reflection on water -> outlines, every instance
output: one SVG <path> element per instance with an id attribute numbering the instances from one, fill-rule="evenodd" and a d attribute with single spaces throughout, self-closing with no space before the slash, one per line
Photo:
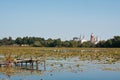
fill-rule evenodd
<path id="1" fill-rule="evenodd" d="M 106 53 L 96 52 L 93 54 L 92 55 L 93 51 L 92 51 L 88 53 L 86 51 L 84 54 L 84 51 L 79 53 L 80 52 L 73 52 L 71 53 L 67 51 L 62 52 L 58 52 L 54 51 L 57 53 L 54 53 L 42 55 L 42 59 L 43 57 L 45 59 L 45 63 L 41 62 L 39 64 L 37 68 L 36 67 L 34 62 L 33 66 L 34 65 L 32 68 L 29 64 L 26 68 L 25 64 L 24 63 L 22 67 L 19 66 L 9 67 L 1 67 L 0 70 L 0 80 L 120 80 L 120 58 L 119 54 L 110 54 Z M 37 55 L 38 57 L 38 54 Z"/>

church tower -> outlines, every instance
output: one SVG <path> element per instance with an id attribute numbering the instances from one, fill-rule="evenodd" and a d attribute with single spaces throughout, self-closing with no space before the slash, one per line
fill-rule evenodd
<path id="1" fill-rule="evenodd" d="M 93 32 L 90 37 L 90 42 L 93 44 L 95 44 L 95 38 L 93 34 Z"/>

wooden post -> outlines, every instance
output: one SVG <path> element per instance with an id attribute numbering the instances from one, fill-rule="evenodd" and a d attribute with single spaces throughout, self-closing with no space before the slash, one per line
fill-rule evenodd
<path id="1" fill-rule="evenodd" d="M 15 67 L 18 66 L 18 65 L 15 61 L 14 63 Z"/>
<path id="2" fill-rule="evenodd" d="M 45 59 L 44 61 L 44 70 L 46 70 Z"/>
<path id="3" fill-rule="evenodd" d="M 38 70 L 38 61 L 36 61 L 36 70 Z"/>
<path id="4" fill-rule="evenodd" d="M 26 68 L 27 66 L 27 62 L 25 62 L 26 64 Z"/>
<path id="5" fill-rule="evenodd" d="M 30 65 L 31 63 L 30 68 L 33 69 L 33 61 L 32 62 L 31 60 Z"/>
<path id="6" fill-rule="evenodd" d="M 23 62 L 21 62 L 21 68 L 23 66 Z"/>
<path id="7" fill-rule="evenodd" d="M 31 66 L 33 66 L 33 60 L 31 63 Z"/>

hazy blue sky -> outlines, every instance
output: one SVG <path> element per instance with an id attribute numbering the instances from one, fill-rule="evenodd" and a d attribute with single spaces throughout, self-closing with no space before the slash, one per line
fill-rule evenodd
<path id="1" fill-rule="evenodd" d="M 73 38 L 74 36 L 85 35 L 86 39 L 89 39 L 90 34 L 93 33 L 98 36 L 102 39 L 107 39 L 112 37 L 115 35 L 119 35 L 120 37 L 120 0 L 0 0 L 0 38 L 12 36 L 11 37 L 15 38 L 18 37 L 29 36 L 44 37 L 45 39 L 50 38 L 60 38 L 63 40 L 68 40 Z"/>

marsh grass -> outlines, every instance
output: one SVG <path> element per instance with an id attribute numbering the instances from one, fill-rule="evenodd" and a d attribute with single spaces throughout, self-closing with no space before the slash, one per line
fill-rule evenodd
<path id="1" fill-rule="evenodd" d="M 104 70 L 107 71 L 105 70 L 110 71 L 120 71 L 120 68 L 116 68 L 106 67 L 107 68 L 102 68 L 102 70 Z"/>
<path id="2" fill-rule="evenodd" d="M 83 71 L 80 67 L 84 65 L 77 63 L 78 60 L 78 62 L 81 61 L 87 61 L 92 62 L 97 61 L 97 64 L 113 64 L 118 62 L 119 64 L 120 60 L 120 48 L 52 48 L 36 47 L 0 47 L 0 55 L 3 56 L 4 56 L 1 60 L 13 62 L 11 61 L 15 61 L 13 60 L 16 59 L 22 58 L 20 59 L 32 58 L 44 60 L 54 60 L 58 61 L 59 59 L 59 61 L 64 60 L 73 59 L 77 57 L 76 64 L 74 66 L 78 68 L 81 71 Z M 59 67 L 64 68 L 69 70 L 75 72 L 77 71 L 75 71 L 73 66 L 68 66 L 69 67 L 65 68 L 67 66 L 64 63 L 60 63 L 59 66 L 54 66 L 57 65 L 53 63 L 49 63 L 51 68 L 52 66 L 56 71 L 57 67 Z M 14 73 L 19 71 L 10 67 L 9 68 L 5 69 L 7 68 L 0 68 L 0 72 L 2 72 L 8 75 L 12 75 Z M 108 67 L 107 69 L 106 67 L 101 69 L 106 70 L 116 70 L 116 69 L 112 69 Z M 118 71 L 119 69 L 119 68 L 117 69 Z"/>
<path id="3" fill-rule="evenodd" d="M 8 60 L 13 61 L 13 59 L 18 58 L 32 58 L 45 59 L 51 57 L 55 59 L 63 59 L 75 57 L 79 57 L 79 59 L 84 61 L 85 60 L 94 61 L 92 60 L 104 61 L 106 63 L 111 63 L 116 62 L 120 60 L 120 48 L 52 48 L 36 47 L 0 47 L 0 55 L 4 55 L 5 57 L 4 59 Z"/>

